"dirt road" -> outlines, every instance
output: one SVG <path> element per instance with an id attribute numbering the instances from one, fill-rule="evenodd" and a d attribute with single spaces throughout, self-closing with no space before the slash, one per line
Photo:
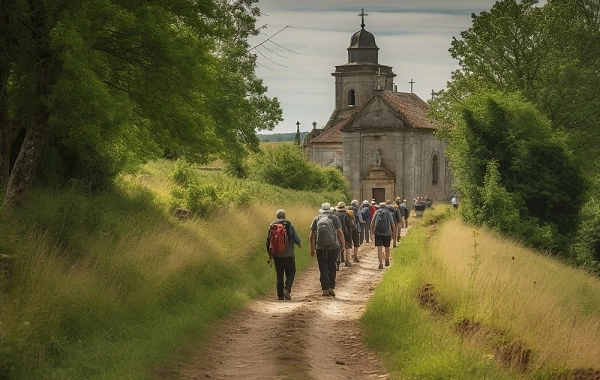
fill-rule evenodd
<path id="1" fill-rule="evenodd" d="M 387 378 L 386 371 L 374 353 L 362 344 L 358 321 L 366 305 L 386 269 L 378 270 L 377 251 L 372 244 L 365 244 L 359 248 L 360 262 L 350 267 L 341 266 L 336 281 L 336 297 L 324 297 L 320 288 L 318 269 L 316 263 L 307 271 L 296 277 L 290 300 L 277 300 L 274 287 L 272 292 L 252 302 L 218 327 L 212 340 L 206 349 L 196 354 L 193 360 L 180 369 L 181 379 L 332 379 L 372 379 Z"/>

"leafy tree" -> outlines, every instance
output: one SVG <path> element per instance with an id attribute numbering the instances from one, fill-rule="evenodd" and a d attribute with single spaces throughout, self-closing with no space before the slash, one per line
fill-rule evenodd
<path id="1" fill-rule="evenodd" d="M 455 128 L 448 133 L 449 141 L 448 153 L 451 159 L 452 168 L 457 178 L 457 187 L 462 197 L 461 207 L 467 221 L 481 225 L 486 225 L 538 247 L 555 250 L 563 250 L 566 246 L 566 239 L 573 236 L 578 226 L 578 214 L 586 188 L 584 176 L 562 137 L 553 132 L 548 121 L 532 104 L 528 103 L 518 94 L 505 95 L 499 92 L 473 93 L 459 108 L 461 119 L 456 121 Z"/>
<path id="2" fill-rule="evenodd" d="M 600 143 L 600 132 L 597 127 L 600 122 L 600 31 L 600 4 L 595 0 L 552 0 L 541 8 L 536 0 L 504 0 L 496 2 L 490 11 L 472 15 L 472 27 L 461 33 L 461 39 L 453 38 L 449 51 L 461 67 L 454 72 L 446 90 L 441 92 L 433 104 L 437 118 L 451 123 L 454 111 L 452 105 L 476 91 L 486 89 L 521 93 L 541 110 L 552 123 L 552 128 L 569 133 L 568 143 L 575 152 L 582 165 L 590 166 L 598 156 L 597 148 Z"/>
<path id="3" fill-rule="evenodd" d="M 271 129 L 282 118 L 278 101 L 265 96 L 266 88 L 254 74 L 255 57 L 248 53 L 247 37 L 257 33 L 254 20 L 258 12 L 251 0 L 214 0 L 198 1 L 184 0 L 147 2 L 138 0 L 75 1 L 65 0 L 59 4 L 38 0 L 10 0 L 0 11 L 0 32 L 9 37 L 0 57 L 0 94 L 7 95 L 0 100 L 0 169 L 0 181 L 7 180 L 6 205 L 13 205 L 36 180 L 41 161 L 45 179 L 57 184 L 73 179 L 81 181 L 91 190 L 107 187 L 117 173 L 134 168 L 138 163 L 161 156 L 165 150 L 182 152 L 189 161 L 202 162 L 214 157 L 234 158 L 245 152 L 258 149 L 257 129 Z M 8 160 L 10 149 L 20 151 L 12 166 Z"/>

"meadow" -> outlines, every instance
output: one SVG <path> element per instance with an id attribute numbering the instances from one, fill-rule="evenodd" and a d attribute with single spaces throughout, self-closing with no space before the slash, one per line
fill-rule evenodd
<path id="1" fill-rule="evenodd" d="M 347 200 L 342 193 L 286 190 L 259 182 L 235 179 L 217 171 L 206 171 L 169 161 L 158 161 L 146 166 L 140 175 L 123 177 L 114 192 L 86 196 L 77 186 L 56 193 L 37 189 L 19 213 L 0 221 L 0 254 L 12 257 L 9 272 L 0 276 L 0 379 L 148 379 L 176 373 L 174 363 L 184 361 L 205 340 L 216 322 L 255 297 L 274 290 L 274 270 L 266 262 L 266 229 L 277 209 L 284 208 L 306 244 L 309 225 L 323 201 Z M 458 379 L 557 378 L 600 368 L 600 285 L 597 278 L 488 232 L 463 225 L 451 210 L 437 206 L 420 219 L 412 218 L 412 227 L 393 254 L 393 264 L 384 275 L 362 319 L 366 342 L 379 351 L 393 379 Z M 311 264 L 307 244 L 296 250 L 299 272 Z M 174 207 L 194 208 L 199 216 L 181 220 L 173 217 Z"/>
<path id="2" fill-rule="evenodd" d="M 0 253 L 12 257 L 11 274 L 2 277 L 0 340 L 0 379 L 113 379 L 117 378 L 144 379 L 156 368 L 168 368 L 173 356 L 185 357 L 188 348 L 202 340 L 215 322 L 257 295 L 273 290 L 275 282 L 272 266 L 268 265 L 265 247 L 267 228 L 278 208 L 285 208 L 304 242 L 308 241 L 308 226 L 326 195 L 282 189 L 259 183 L 236 180 L 217 171 L 194 171 L 194 178 L 203 190 L 217 188 L 218 198 L 205 197 L 176 185 L 177 163 L 161 161 L 147 166 L 142 174 L 122 179 L 117 191 L 96 196 L 84 195 L 77 189 L 55 193 L 36 191 L 23 211 L 0 223 Z M 175 201 L 191 193 L 209 216 L 179 221 L 171 215 Z M 307 245 L 297 251 L 299 271 L 311 262 Z"/>
<path id="3" fill-rule="evenodd" d="M 600 377 L 600 281 L 586 272 L 562 264 L 542 253 L 529 250 L 518 244 L 488 231 L 467 226 L 460 222 L 455 212 L 445 206 L 427 212 L 423 219 L 414 219 L 410 232 L 393 252 L 394 265 L 386 272 L 362 319 L 370 345 L 386 354 L 386 364 L 400 379 L 561 379 L 586 379 Z"/>

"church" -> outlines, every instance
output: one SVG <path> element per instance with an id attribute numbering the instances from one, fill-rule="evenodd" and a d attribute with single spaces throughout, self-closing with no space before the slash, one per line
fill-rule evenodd
<path id="1" fill-rule="evenodd" d="M 399 197 L 406 199 L 409 204 L 418 196 L 426 196 L 435 201 L 448 201 L 452 195 L 452 178 L 445 152 L 446 142 L 435 137 L 434 133 L 439 125 L 427 117 L 429 105 L 414 93 L 397 92 L 393 81 L 396 75 L 390 66 L 379 64 L 377 47 L 374 35 L 366 30 L 363 10 L 361 29 L 351 37 L 347 63 L 337 66 L 332 75 L 335 79 L 335 108 L 324 128 L 318 130 L 313 122 L 314 129 L 306 136 L 303 145 L 310 160 L 324 166 L 334 166 L 339 168 L 351 185 L 353 198 L 360 200 L 375 199 L 377 203 Z"/>

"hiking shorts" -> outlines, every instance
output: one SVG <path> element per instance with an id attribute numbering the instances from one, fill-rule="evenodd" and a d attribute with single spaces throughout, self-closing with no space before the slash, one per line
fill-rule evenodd
<path id="1" fill-rule="evenodd" d="M 360 245 L 360 233 L 357 231 L 359 230 L 352 230 L 352 232 L 350 232 L 352 242 L 353 242 L 354 247 L 359 247 Z"/>
<path id="2" fill-rule="evenodd" d="M 375 246 L 377 246 L 390 247 L 391 239 L 391 234 L 390 236 L 386 236 L 375 234 Z"/>

